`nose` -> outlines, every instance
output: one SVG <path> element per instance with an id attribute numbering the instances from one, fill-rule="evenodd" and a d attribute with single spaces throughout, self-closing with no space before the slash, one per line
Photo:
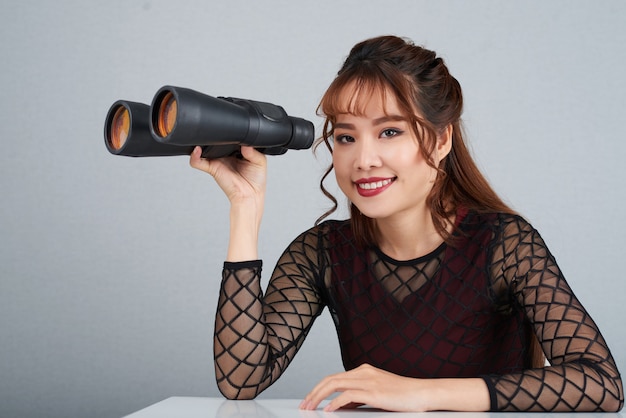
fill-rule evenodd
<path id="1" fill-rule="evenodd" d="M 381 164 L 381 157 L 375 140 L 369 139 L 364 139 L 357 142 L 354 150 L 355 154 L 354 162 L 356 170 L 368 170 L 375 167 L 379 167 Z"/>

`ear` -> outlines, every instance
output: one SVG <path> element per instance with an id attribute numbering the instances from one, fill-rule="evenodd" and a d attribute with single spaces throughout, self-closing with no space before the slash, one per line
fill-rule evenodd
<path id="1" fill-rule="evenodd" d="M 452 139 L 453 127 L 450 123 L 437 137 L 437 153 L 436 157 L 438 161 L 438 163 L 442 161 L 449 153 L 452 147 Z"/>

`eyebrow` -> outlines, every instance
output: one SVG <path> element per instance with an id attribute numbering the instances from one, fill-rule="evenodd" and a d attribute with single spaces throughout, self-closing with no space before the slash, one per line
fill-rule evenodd
<path id="1" fill-rule="evenodd" d="M 371 123 L 375 126 L 391 121 L 406 121 L 406 117 L 399 115 L 386 115 L 379 118 L 374 119 Z M 350 123 L 337 123 L 333 126 L 336 128 L 349 129 L 355 129 L 355 125 Z"/>

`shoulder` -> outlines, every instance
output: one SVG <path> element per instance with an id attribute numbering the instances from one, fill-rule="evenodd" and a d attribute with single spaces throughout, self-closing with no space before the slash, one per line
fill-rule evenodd
<path id="1" fill-rule="evenodd" d="M 539 243 L 544 244 L 538 232 L 528 220 L 518 214 L 501 212 L 480 212 L 471 210 L 466 212 L 459 211 L 457 223 L 457 227 L 463 236 L 470 237 L 475 240 L 482 236 L 481 241 L 487 245 L 503 245 L 510 250 L 522 243 Z"/>
<path id="2" fill-rule="evenodd" d="M 350 222 L 349 220 L 325 220 L 319 224 L 312 227 L 306 230 L 300 234 L 301 236 L 306 235 L 326 235 L 336 233 L 346 233 L 351 231 Z"/>
<path id="3" fill-rule="evenodd" d="M 522 242 L 530 240 L 533 241 L 541 238 L 538 232 L 530 222 L 520 215 L 512 214 L 498 214 L 496 225 L 497 230 L 502 239 Z"/>
<path id="4" fill-rule="evenodd" d="M 293 241 L 292 245 L 297 243 L 318 248 L 327 246 L 329 242 L 346 241 L 352 241 L 352 232 L 349 220 L 327 220 L 308 229 L 303 232 Z"/>
<path id="5" fill-rule="evenodd" d="M 496 212 L 491 213 L 480 213 L 468 214 L 468 220 L 465 222 L 466 226 L 465 232 L 471 231 L 472 229 L 485 231 L 486 235 L 490 235 L 487 241 L 493 255 L 498 255 L 504 259 L 511 255 L 516 254 L 512 259 L 519 260 L 532 254 L 534 256 L 546 256 L 550 254 L 545 243 L 538 230 L 526 219 L 522 216 L 517 214 Z"/>
<path id="6" fill-rule="evenodd" d="M 353 236 L 351 224 L 350 220 L 326 220 L 318 226 L 320 234 L 324 235 L 330 239 L 337 240 L 352 240 Z"/>
<path id="7" fill-rule="evenodd" d="M 464 211 L 459 211 L 457 225 L 464 231 L 480 229 L 490 229 L 494 231 L 502 231 L 509 230 L 528 233 L 536 231 L 532 225 L 523 217 L 517 214 L 500 212 L 482 212 L 468 210 Z"/>
<path id="8" fill-rule="evenodd" d="M 300 233 L 288 246 L 284 251 L 278 262 L 280 264 L 295 262 L 299 265 L 319 271 L 323 270 L 340 248 L 343 249 L 348 248 L 350 242 L 354 242 L 351 239 L 351 232 L 350 221 L 328 220 Z"/>

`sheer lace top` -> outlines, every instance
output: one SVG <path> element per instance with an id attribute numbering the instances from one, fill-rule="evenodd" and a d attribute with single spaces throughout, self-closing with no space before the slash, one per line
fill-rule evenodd
<path id="1" fill-rule="evenodd" d="M 375 248 L 361 248 L 355 245 L 349 221 L 328 221 L 305 232 L 293 241 L 280 257 L 264 295 L 260 287 L 261 262 L 225 263 L 215 326 L 214 351 L 218 387 L 228 398 L 252 398 L 273 383 L 287 367 L 302 344 L 316 317 L 327 306 L 335 324 L 345 368 L 350 369 L 364 363 L 409 377 L 483 377 L 489 389 L 492 411 L 528 411 L 619 410 L 623 404 L 623 391 L 620 376 L 608 347 L 595 324 L 573 293 L 537 231 L 520 217 L 511 215 L 459 213 L 454 241 L 441 246 L 426 256 L 407 261 L 394 260 Z M 536 335 L 550 364 L 542 368 L 530 368 L 529 348 L 532 332 Z"/>

